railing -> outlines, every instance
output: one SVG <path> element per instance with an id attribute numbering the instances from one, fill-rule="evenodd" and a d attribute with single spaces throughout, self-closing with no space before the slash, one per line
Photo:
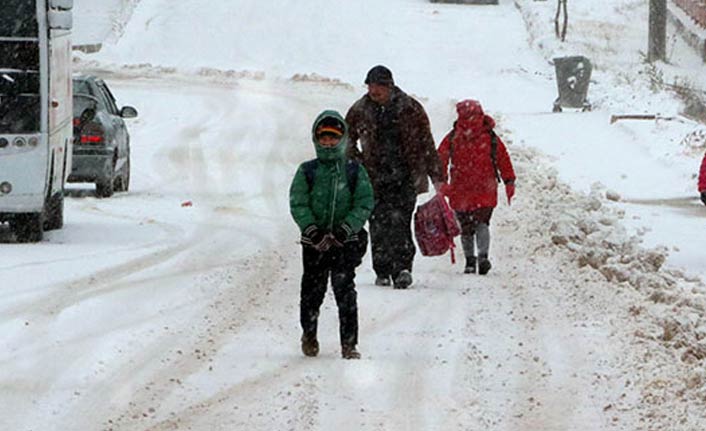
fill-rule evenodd
<path id="1" fill-rule="evenodd" d="M 706 29 L 706 0 L 673 0 L 675 4 L 681 8 L 688 15 L 702 28 Z"/>

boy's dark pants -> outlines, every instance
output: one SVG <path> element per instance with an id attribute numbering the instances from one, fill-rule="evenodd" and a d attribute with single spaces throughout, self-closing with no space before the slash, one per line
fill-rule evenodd
<path id="1" fill-rule="evenodd" d="M 343 247 L 332 247 L 325 252 L 320 252 L 312 247 L 303 246 L 303 274 L 301 284 L 300 309 L 300 320 L 304 337 L 316 338 L 319 309 L 323 302 L 330 276 L 333 291 L 338 308 L 340 340 L 341 345 L 356 346 L 358 342 L 358 323 L 357 294 L 354 281 L 356 267 L 360 265 L 367 246 L 367 232 L 361 230 L 358 234 L 358 241 L 346 242 Z"/>

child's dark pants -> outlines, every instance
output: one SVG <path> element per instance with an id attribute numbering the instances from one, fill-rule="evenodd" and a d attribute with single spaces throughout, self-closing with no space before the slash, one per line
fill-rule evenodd
<path id="1" fill-rule="evenodd" d="M 340 339 L 341 345 L 356 346 L 358 342 L 358 324 L 357 293 L 355 289 L 355 269 L 360 263 L 367 247 L 367 233 L 361 229 L 358 241 L 346 242 L 343 247 L 332 247 L 325 252 L 320 252 L 312 247 L 303 246 L 303 274 L 301 284 L 300 311 L 300 320 L 304 336 L 308 338 L 316 338 L 319 310 L 323 302 L 330 276 L 331 283 L 338 309 Z"/>

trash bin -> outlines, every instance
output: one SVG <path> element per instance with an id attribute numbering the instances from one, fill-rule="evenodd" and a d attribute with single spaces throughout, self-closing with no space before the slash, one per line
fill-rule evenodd
<path id="1" fill-rule="evenodd" d="M 592 68 L 591 62 L 585 56 L 568 56 L 554 59 L 556 78 L 559 96 L 554 102 L 553 112 L 561 112 L 563 107 L 580 108 L 584 111 L 591 110 L 591 106 L 587 99 L 587 94 Z"/>

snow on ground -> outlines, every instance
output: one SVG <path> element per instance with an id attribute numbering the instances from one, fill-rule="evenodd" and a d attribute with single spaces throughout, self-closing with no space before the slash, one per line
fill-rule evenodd
<path id="1" fill-rule="evenodd" d="M 523 131 L 518 135 L 523 143 L 539 148 L 552 157 L 560 177 L 578 191 L 589 192 L 595 185 L 605 187 L 619 196 L 623 202 L 618 206 L 627 212 L 623 223 L 634 233 L 642 236 L 647 247 L 664 246 L 669 248 L 668 264 L 705 277 L 702 246 L 706 241 L 706 231 L 702 228 L 706 214 L 696 191 L 696 175 L 706 148 L 706 127 L 680 115 L 683 105 L 672 91 L 668 90 L 670 84 L 689 84 L 698 91 L 706 90 L 706 80 L 703 73 L 704 65 L 671 28 L 668 39 L 668 64 L 660 63 L 654 68 L 645 63 L 648 4 L 641 1 L 604 1 L 569 5 L 569 24 L 566 43 L 560 43 L 553 34 L 554 5 L 549 2 L 515 1 L 525 19 L 532 43 L 547 60 L 568 55 L 586 55 L 595 66 L 588 97 L 594 106 L 593 113 L 564 113 L 558 116 L 516 117 L 508 115 L 508 127 Z M 658 114 L 672 120 L 640 121 L 625 120 L 610 124 L 611 114 Z M 576 128 L 576 119 L 567 116 L 581 117 L 581 128 Z"/>
<path id="2" fill-rule="evenodd" d="M 99 2 L 92 0 L 74 0 L 73 5 L 74 29 L 72 33 L 72 41 L 74 45 L 89 45 L 116 42 L 123 33 L 124 28 L 139 0 L 103 0 Z"/>
<path id="3" fill-rule="evenodd" d="M 701 147 L 681 140 L 695 125 L 679 121 L 609 124 L 610 113 L 659 109 L 666 115 L 676 115 L 681 105 L 671 93 L 651 91 L 647 72 L 638 75 L 645 6 L 635 0 L 602 1 L 604 8 L 575 5 L 567 44 L 559 45 L 551 34 L 552 3 L 502 0 L 499 6 L 471 7 L 406 0 L 339 2 L 262 2 L 141 0 L 116 45 L 77 60 L 77 70 L 103 75 L 122 104 L 136 105 L 141 115 L 132 122 L 132 191 L 102 201 L 93 197 L 90 185 L 71 185 L 65 228 L 38 245 L 14 244 L 6 227 L 0 225 L 0 279 L 3 284 L 0 424 L 2 429 L 201 430 L 265 429 L 420 430 L 696 430 L 704 428 L 704 289 L 698 274 L 704 208 L 692 202 Z M 335 304 L 330 294 L 321 310 L 319 359 L 303 358 L 298 349 L 298 287 L 301 268 L 296 228 L 288 215 L 287 190 L 296 165 L 314 154 L 309 135 L 311 121 L 325 107 L 344 111 L 365 91 L 361 83 L 367 69 L 378 62 L 390 65 L 400 86 L 420 98 L 428 110 L 437 141 L 452 124 L 454 100 L 476 96 L 496 116 L 518 172 L 518 194 L 511 208 L 501 202 L 493 219 L 493 269 L 487 277 L 466 276 L 445 257 L 416 259 L 414 288 L 406 291 L 377 288 L 368 255 L 358 275 L 362 361 L 344 361 L 339 358 Z M 556 92 L 550 58 L 580 49 L 596 61 L 591 113 L 549 113 Z M 663 241 L 669 250 L 650 246 Z"/>

